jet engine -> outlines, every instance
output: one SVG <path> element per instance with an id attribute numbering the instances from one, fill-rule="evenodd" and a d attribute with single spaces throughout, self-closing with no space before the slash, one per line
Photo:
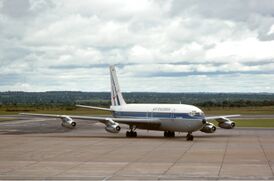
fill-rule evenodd
<path id="1" fill-rule="evenodd" d="M 220 122 L 218 125 L 219 127 L 225 129 L 233 129 L 235 126 L 236 125 L 235 122 L 228 120 L 230 121 Z"/>
<path id="2" fill-rule="evenodd" d="M 235 122 L 234 122 L 229 119 L 224 117 L 225 118 L 222 118 L 218 120 L 216 120 L 220 123 L 217 125 L 221 128 L 226 129 L 233 129 L 235 126 L 236 125 Z"/>
<path id="3" fill-rule="evenodd" d="M 72 120 L 73 119 L 68 116 L 63 116 L 61 117 L 62 121 L 61 125 L 66 128 L 70 128 L 71 129 L 75 127 L 76 126 L 76 122 Z"/>
<path id="4" fill-rule="evenodd" d="M 207 122 L 204 126 L 200 131 L 201 131 L 205 133 L 214 133 L 216 130 L 216 128 L 214 124 L 212 123 Z"/>
<path id="5" fill-rule="evenodd" d="M 106 125 L 105 129 L 107 132 L 114 133 L 118 133 L 121 129 L 121 128 L 118 123 L 114 121 L 110 118 L 106 118 L 106 120 L 105 125 Z"/>
<path id="6" fill-rule="evenodd" d="M 107 132 L 113 133 L 117 133 L 121 130 L 121 126 L 120 128 L 119 124 L 116 123 L 116 124 L 106 126 L 105 129 Z"/>

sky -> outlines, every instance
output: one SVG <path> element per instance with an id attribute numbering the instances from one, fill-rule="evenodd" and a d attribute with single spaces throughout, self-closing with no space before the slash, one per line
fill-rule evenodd
<path id="1" fill-rule="evenodd" d="M 228 0 L 224 1 L 216 0 L 129 0 L 57 0 L 0 0 L 0 91 L 59 91 L 63 90 L 72 91 L 110 91 L 110 85 L 108 65 L 116 65 L 121 90 L 125 92 L 270 92 L 274 93 L 274 1 L 264 0 Z"/>

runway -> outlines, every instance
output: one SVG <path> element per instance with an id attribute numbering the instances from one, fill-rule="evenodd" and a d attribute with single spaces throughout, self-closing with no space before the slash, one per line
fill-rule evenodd
<path id="1" fill-rule="evenodd" d="M 193 142 L 186 141 L 185 134 L 176 134 L 176 138 L 164 138 L 162 132 L 138 130 L 138 138 L 125 138 L 125 132 L 128 128 L 124 126 L 119 134 L 115 134 L 107 133 L 104 129 L 104 124 L 82 121 L 77 121 L 77 128 L 72 130 L 61 128 L 61 120 L 47 120 L 39 118 L 27 119 L 5 122 L 0 122 L 0 180 L 11 179 L 42 180 L 46 179 L 63 180 L 117 180 L 134 179 L 165 180 L 169 179 L 220 180 L 237 180 L 241 179 L 256 180 L 274 180 L 274 129 L 238 128 L 231 130 L 218 129 L 214 134 L 207 134 L 200 132 L 193 133 L 195 137 Z"/>

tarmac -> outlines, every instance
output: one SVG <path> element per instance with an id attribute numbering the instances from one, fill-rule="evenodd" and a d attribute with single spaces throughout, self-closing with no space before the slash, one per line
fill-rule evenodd
<path id="1" fill-rule="evenodd" d="M 83 121 L 77 121 L 77 128 L 72 130 L 61 127 L 61 121 L 56 119 L 48 120 L 39 118 L 31 119 L 19 119 L 15 121 L 0 122 L 0 180 L 93 180 L 207 180 L 274 180 L 274 129 L 260 128 L 237 128 L 229 130 L 219 128 L 214 134 L 207 134 L 200 132 L 194 132 L 194 141 L 190 142 L 185 139 L 185 133 L 176 133 L 176 138 L 163 138 L 163 132 L 141 130 L 137 130 L 138 134 L 138 138 L 126 138 L 125 133 L 127 130 L 127 126 L 122 126 L 121 132 L 117 134 L 107 133 L 102 124 L 93 122 Z"/>

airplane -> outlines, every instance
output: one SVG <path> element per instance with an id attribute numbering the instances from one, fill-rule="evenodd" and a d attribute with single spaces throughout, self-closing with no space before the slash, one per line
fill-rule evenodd
<path id="1" fill-rule="evenodd" d="M 196 106 L 183 104 L 127 104 L 124 99 L 120 89 L 116 73 L 115 66 L 109 66 L 110 71 L 111 91 L 111 104 L 110 108 L 99 107 L 83 105 L 75 105 L 78 107 L 108 111 L 112 113 L 112 117 L 97 117 L 89 116 L 67 115 L 42 114 L 26 113 L 20 113 L 21 115 L 30 116 L 52 118 L 61 118 L 61 126 L 68 128 L 74 128 L 76 125 L 75 119 L 80 120 L 98 121 L 105 124 L 105 131 L 112 133 L 119 133 L 121 129 L 120 124 L 125 124 L 129 126 L 129 131 L 126 132 L 126 137 L 137 137 L 136 129 L 140 129 L 160 131 L 164 131 L 164 137 L 175 137 L 175 132 L 187 132 L 186 139 L 188 141 L 193 141 L 194 137 L 192 133 L 196 131 L 201 131 L 205 133 L 214 133 L 216 130 L 216 126 L 209 120 L 214 120 L 218 121 L 218 127 L 225 129 L 232 129 L 236 126 L 235 122 L 230 120 L 229 118 L 239 117 L 241 115 L 235 115 L 213 116 L 206 117 L 203 111 Z"/>

